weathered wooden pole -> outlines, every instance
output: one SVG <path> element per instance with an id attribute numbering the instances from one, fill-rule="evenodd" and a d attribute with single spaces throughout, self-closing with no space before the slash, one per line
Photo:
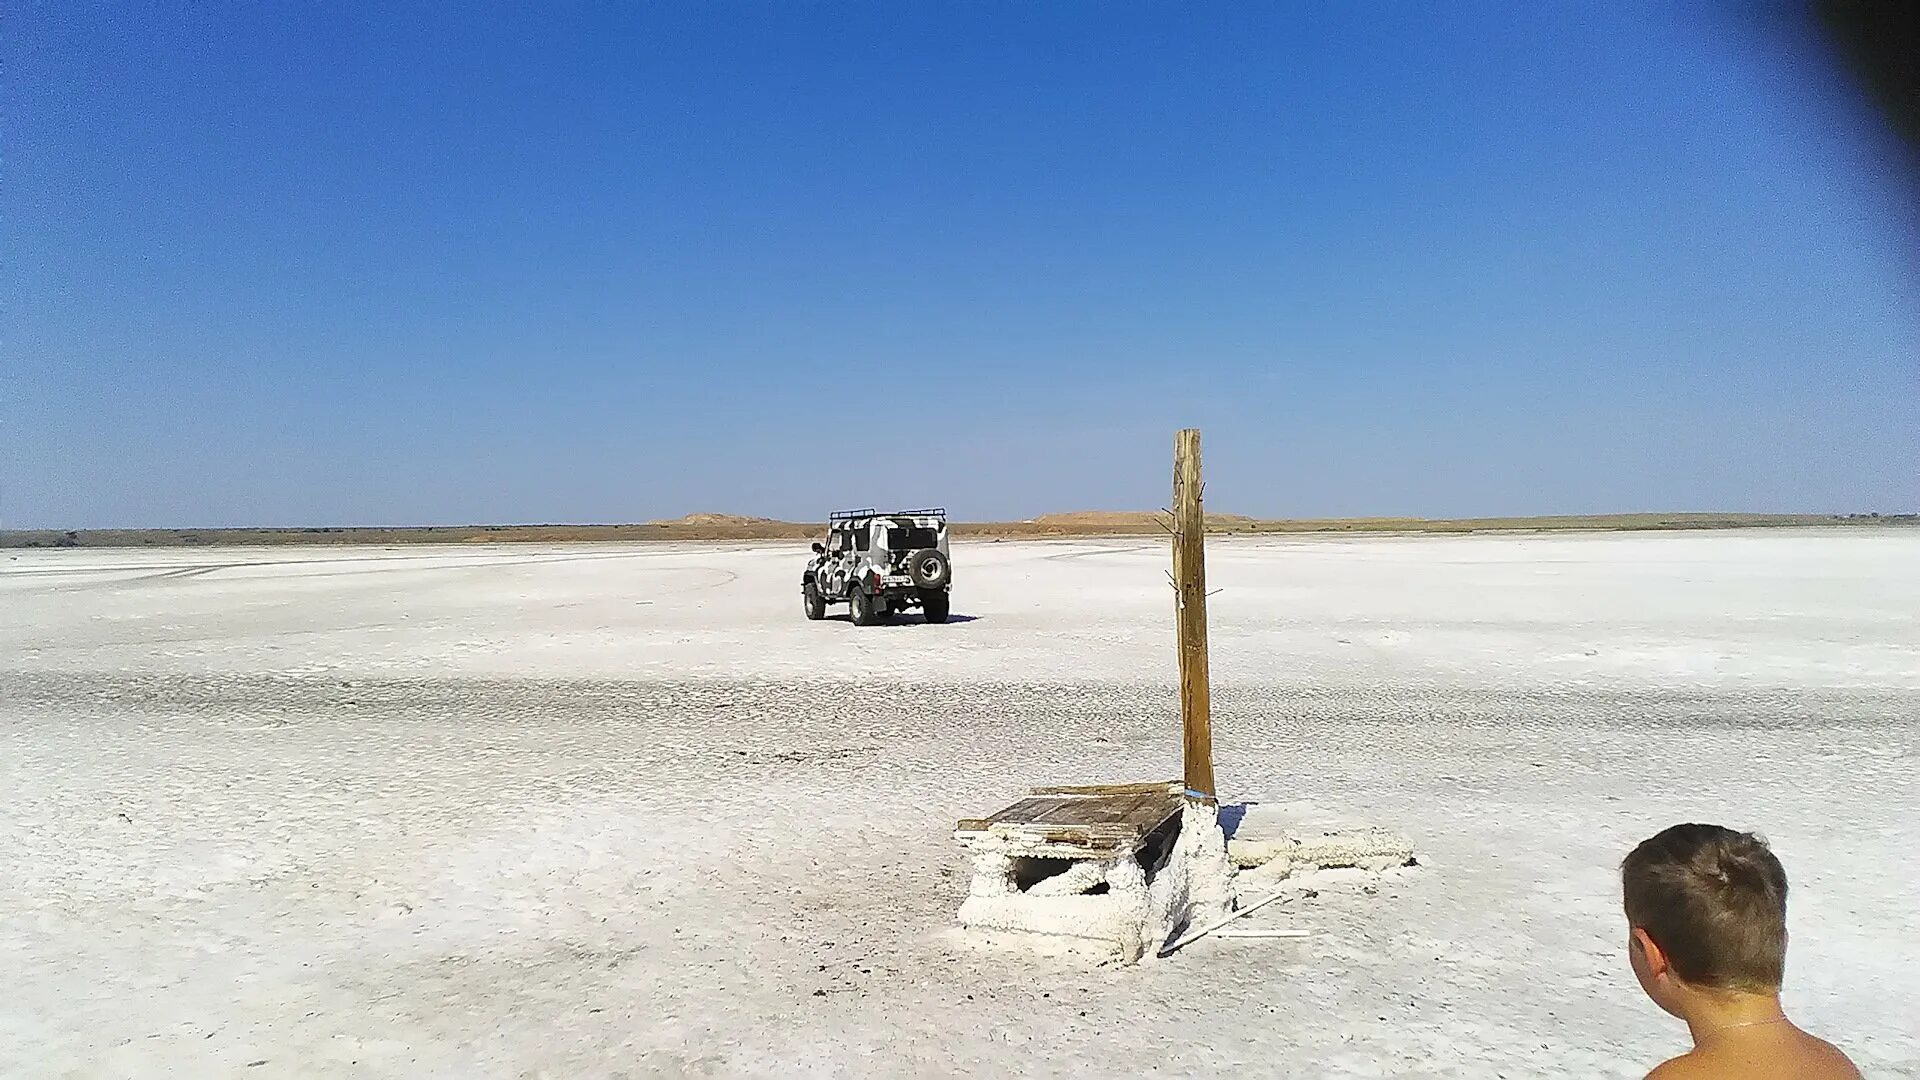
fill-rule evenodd
<path id="1" fill-rule="evenodd" d="M 1183 429 L 1176 433 L 1173 482 L 1173 572 L 1177 601 L 1177 631 L 1184 758 L 1184 782 L 1189 796 L 1213 800 L 1216 794 L 1211 740 L 1204 542 L 1205 521 L 1202 500 L 1200 434 L 1197 429 Z"/>

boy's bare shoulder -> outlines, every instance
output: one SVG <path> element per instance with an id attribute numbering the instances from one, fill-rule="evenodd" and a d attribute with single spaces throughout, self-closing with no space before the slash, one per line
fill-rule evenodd
<path id="1" fill-rule="evenodd" d="M 1668 1060 L 1649 1072 L 1644 1080 L 1704 1080 L 1715 1075 L 1711 1066 L 1689 1053 Z"/>
<path id="2" fill-rule="evenodd" d="M 1807 1036 L 1817 1049 L 1813 1053 L 1815 1071 L 1809 1074 L 1822 1080 L 1860 1080 L 1862 1075 L 1849 1057 L 1837 1047 L 1817 1037 Z"/>
<path id="3" fill-rule="evenodd" d="M 1769 1055 L 1770 1060 L 1763 1068 L 1780 1067 L 1779 1075 L 1812 1080 L 1860 1080 L 1861 1075 L 1849 1058 L 1835 1046 L 1815 1037 L 1802 1035 L 1806 1044 L 1798 1052 L 1776 1057 Z M 1649 1072 L 1644 1080 L 1717 1080 L 1721 1078 L 1754 1076 L 1753 1068 L 1762 1063 L 1752 1060 L 1724 1060 L 1694 1051 L 1669 1060 Z"/>

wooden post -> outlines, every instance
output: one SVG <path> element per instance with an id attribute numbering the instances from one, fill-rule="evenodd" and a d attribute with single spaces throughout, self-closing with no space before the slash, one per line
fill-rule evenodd
<path id="1" fill-rule="evenodd" d="M 1204 543 L 1205 522 L 1202 501 L 1200 434 L 1197 429 L 1181 429 L 1175 437 L 1172 511 L 1174 515 L 1173 570 L 1177 602 L 1177 630 L 1184 757 L 1184 782 L 1189 797 L 1203 797 L 1210 801 L 1216 797 L 1211 738 Z"/>

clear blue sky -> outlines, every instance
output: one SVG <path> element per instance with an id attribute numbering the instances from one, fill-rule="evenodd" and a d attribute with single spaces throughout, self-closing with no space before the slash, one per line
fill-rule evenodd
<path id="1" fill-rule="evenodd" d="M 494 5 L 20 4 L 6 18 L 0 524 L 14 527 L 632 521 L 705 509 L 811 519 L 840 504 L 945 502 L 970 519 L 1163 504 L 1174 428 L 1204 428 L 1212 506 L 1268 516 L 1461 515 L 1691 509 L 1920 510 L 1920 209 L 1865 107 L 1812 56 L 1714 6 L 1675 4 L 698 4 L 482 11 Z"/>

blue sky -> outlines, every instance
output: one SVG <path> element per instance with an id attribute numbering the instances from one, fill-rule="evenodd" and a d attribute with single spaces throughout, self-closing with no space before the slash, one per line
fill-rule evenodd
<path id="1" fill-rule="evenodd" d="M 1920 510 L 1920 208 L 1865 107 L 1808 52 L 1716 5 L 614 4 L 497 13 L 479 5 L 43 5 L 11 14 L 4 40 L 4 308 L 0 308 L 0 526 L 27 527 L 633 521 L 705 509 L 810 519 L 839 504 L 944 502 L 970 519 L 1163 504 L 1174 428 L 1203 428 L 1212 506 L 1270 516 L 1531 514 L 1651 510 Z"/>

